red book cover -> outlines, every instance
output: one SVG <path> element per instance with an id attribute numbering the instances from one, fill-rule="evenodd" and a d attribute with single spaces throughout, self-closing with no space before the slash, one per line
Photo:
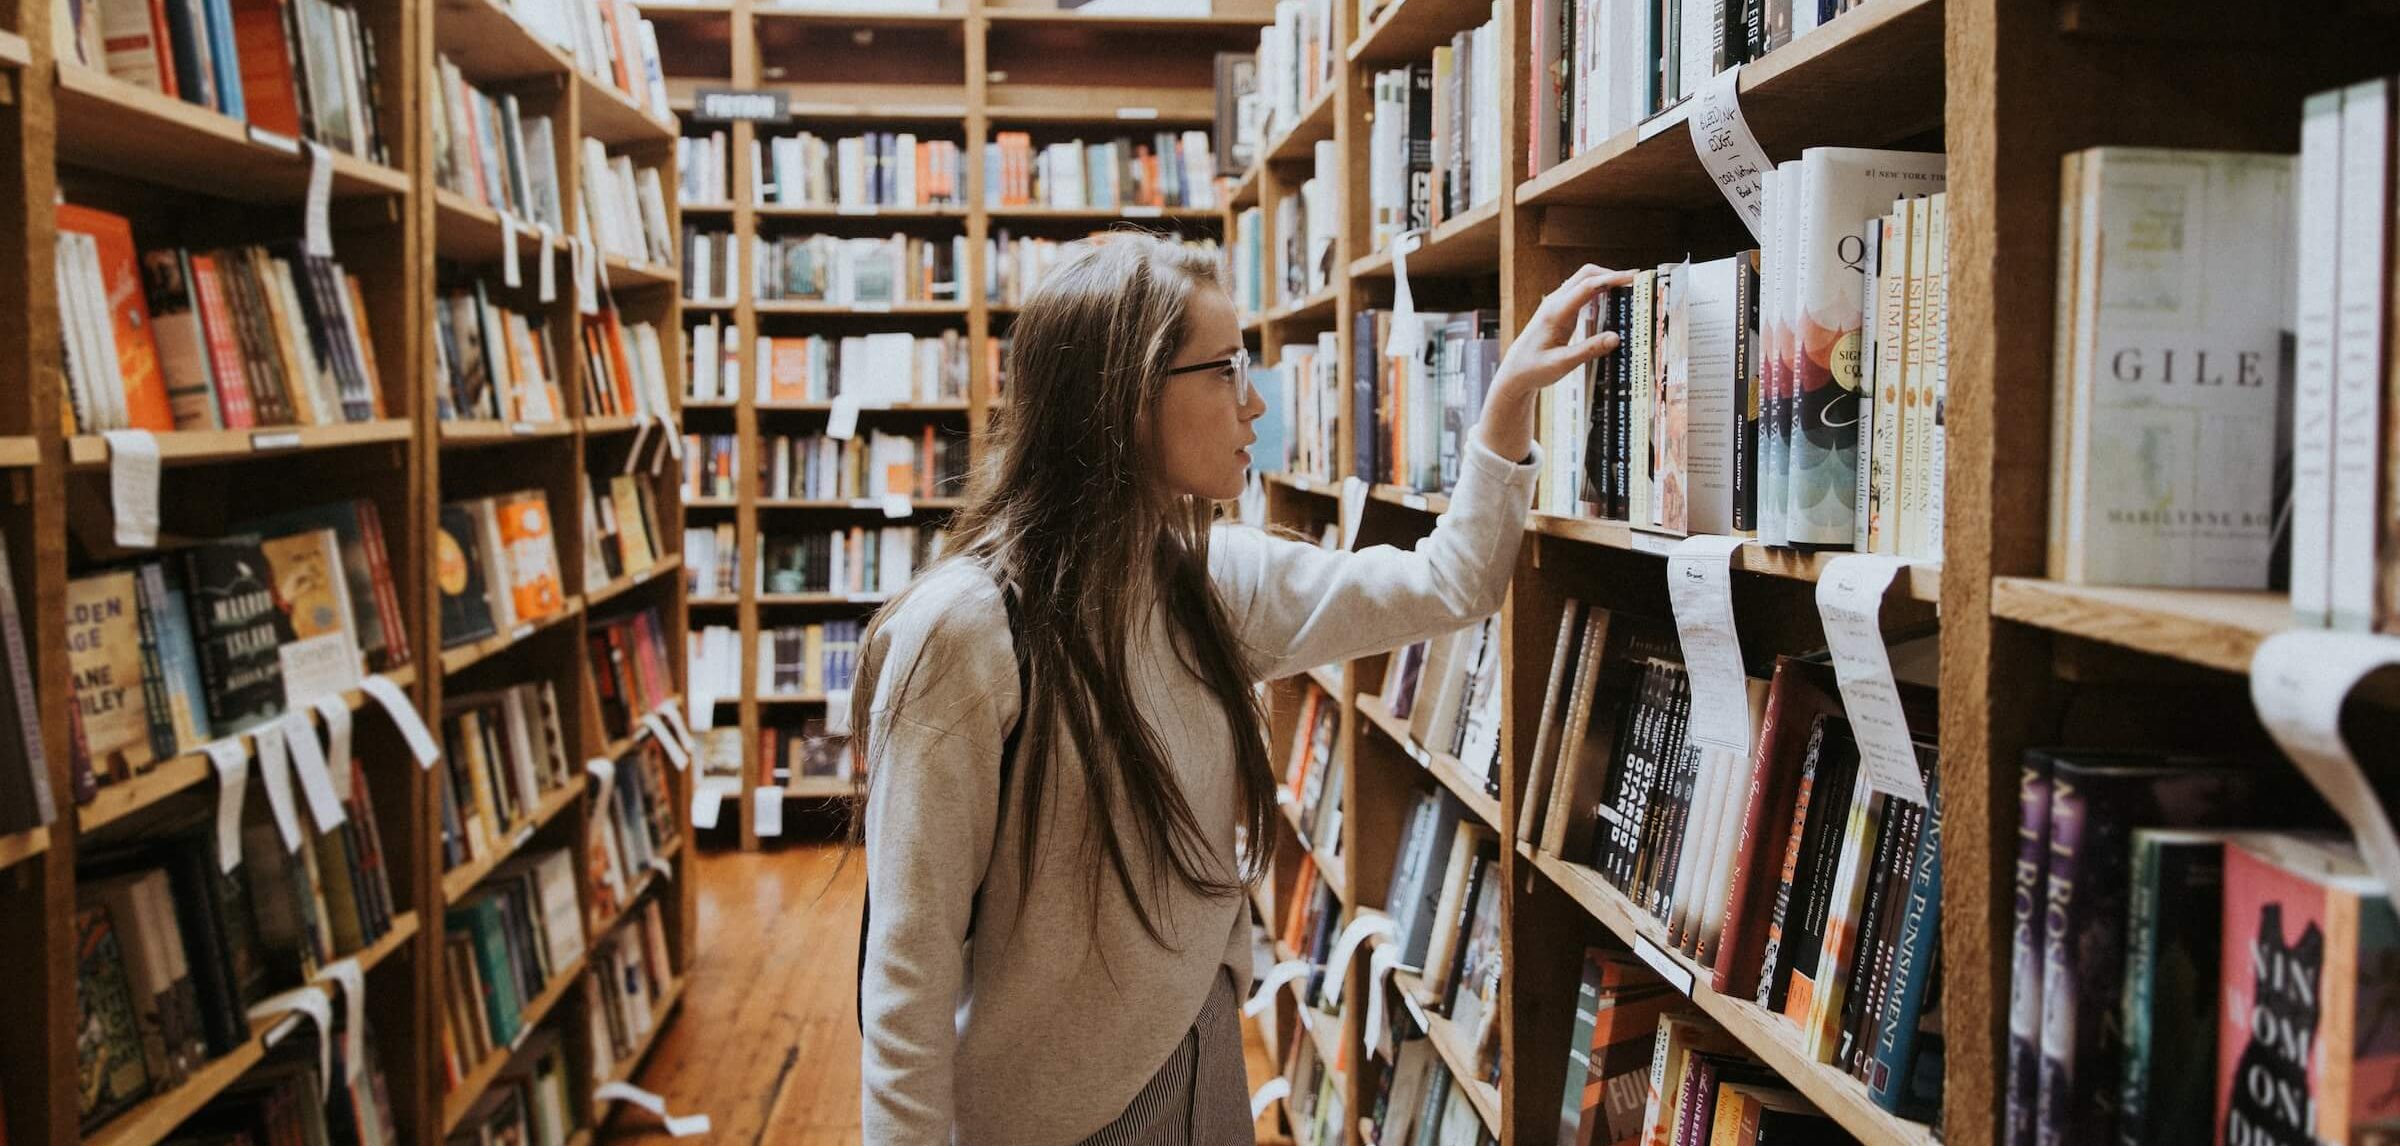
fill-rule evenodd
<path id="1" fill-rule="evenodd" d="M 193 254 L 190 259 L 197 306 L 215 380 L 222 420 L 226 429 L 247 429 L 258 423 L 243 370 L 241 349 L 214 255 Z"/>
<path id="2" fill-rule="evenodd" d="M 2348 842 L 2259 833 L 2228 845 L 2225 857 L 2216 1111 L 2217 1141 L 2234 1143 L 2349 1142 L 2365 1123 L 2400 1117 L 2400 1025 L 2387 1020 L 2400 1000 L 2400 924 L 2384 889 Z"/>
<path id="3" fill-rule="evenodd" d="M 1713 967 L 1712 990 L 1742 998 L 1754 997 L 1762 966 L 1769 911 L 1780 860 L 1787 848 L 1809 731 L 1817 714 L 1838 715 L 1842 708 L 1830 667 L 1782 656 L 1776 667 L 1757 744 L 1757 759 L 1740 828 L 1718 949 L 1701 953 L 1702 962 Z"/>
<path id="4" fill-rule="evenodd" d="M 231 0 L 235 44 L 240 61 L 243 103 L 249 124 L 297 140 L 302 136 L 296 88 L 287 38 L 286 0 Z"/>
<path id="5" fill-rule="evenodd" d="M 91 236 L 96 243 L 106 305 L 112 321 L 129 427 L 160 432 L 173 431 L 175 426 L 152 333 L 144 280 L 129 221 L 122 216 L 64 201 L 56 206 L 57 229 Z"/>

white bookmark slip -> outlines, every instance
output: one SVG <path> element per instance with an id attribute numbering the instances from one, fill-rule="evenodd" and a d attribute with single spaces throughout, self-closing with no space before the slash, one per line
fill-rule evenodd
<path id="1" fill-rule="evenodd" d="M 1870 785 L 1923 807 L 1929 802 L 1879 622 L 1887 588 L 1910 559 L 1890 555 L 1846 554 L 1829 561 L 1819 578 L 1815 596 L 1844 704 Z"/>
<path id="2" fill-rule="evenodd" d="M 1341 540 L 1344 550 L 1355 550 L 1359 528 L 1369 491 L 1368 484 L 1361 478 L 1354 475 L 1343 478 L 1340 499 Z"/>
<path id="3" fill-rule="evenodd" d="M 913 516 L 914 510 L 911 498 L 905 494 L 887 494 L 881 499 L 880 506 L 883 515 L 889 519 L 903 519 Z"/>
<path id="4" fill-rule="evenodd" d="M 1684 538 L 1670 551 L 1666 566 L 1669 595 L 1690 684 L 1689 742 L 1749 757 L 1751 732 L 1745 671 L 1735 625 L 1729 569 L 1731 555 L 1746 542 L 1742 537 L 1702 534 Z"/>
<path id="5" fill-rule="evenodd" d="M 334 791 L 325 756 L 307 712 L 303 710 L 288 713 L 277 720 L 292 769 L 298 777 L 301 790 L 319 834 L 330 833 L 347 821 L 345 809 Z"/>
<path id="6" fill-rule="evenodd" d="M 688 769 L 689 756 L 656 712 L 643 715 L 642 722 L 650 731 L 653 739 L 658 742 L 676 768 L 680 771 Z"/>
<path id="7" fill-rule="evenodd" d="M 579 313 L 588 316 L 598 314 L 596 282 L 592 266 L 591 253 L 588 243 L 578 235 L 567 240 L 572 274 Z"/>
<path id="8" fill-rule="evenodd" d="M 209 742 L 201 748 L 210 760 L 218 787 L 215 826 L 220 873 L 230 873 L 241 864 L 241 823 L 249 774 L 250 757 L 247 743 L 240 736 Z"/>
<path id="9" fill-rule="evenodd" d="M 260 774 L 277 830 L 288 853 L 297 853 L 302 841 L 301 827 L 293 797 L 292 782 L 282 727 L 278 722 L 271 721 L 254 729 L 251 735 L 255 745 Z"/>
<path id="10" fill-rule="evenodd" d="M 135 429 L 105 431 L 103 435 L 108 444 L 115 544 L 126 549 L 148 549 L 157 546 L 161 468 L 158 441 L 150 431 Z"/>
<path id="11" fill-rule="evenodd" d="M 1392 239 L 1391 248 L 1394 279 L 1394 293 L 1386 342 L 1383 351 L 1386 355 L 1416 357 L 1422 354 L 1424 338 L 1421 319 L 1414 305 L 1413 294 L 1406 266 L 1406 255 L 1421 244 L 1423 233 L 1414 229 L 1401 232 Z"/>
<path id="12" fill-rule="evenodd" d="M 679 706 L 671 699 L 656 710 L 675 734 L 688 755 L 696 751 L 696 745 L 690 729 Z"/>
<path id="13" fill-rule="evenodd" d="M 2377 670 L 2400 662 L 2400 637 L 2329 630 L 2289 630 L 2269 636 L 2254 652 L 2250 668 L 2251 694 L 2260 720 L 2280 748 L 2349 824 L 2365 861 L 2387 887 L 2400 888 L 2400 839 L 2376 785 L 2365 775 L 2341 733 L 2340 717 L 2345 700 L 2358 684 Z"/>
<path id="14" fill-rule="evenodd" d="M 1399 965 L 1399 950 L 1395 944 L 1385 943 L 1377 946 L 1370 959 L 1369 972 L 1369 1003 L 1365 1021 L 1365 1045 L 1371 1049 L 1381 1044 L 1386 1014 L 1387 985 L 1390 975 Z"/>
<path id="15" fill-rule="evenodd" d="M 501 226 L 502 244 L 502 277 L 503 285 L 510 288 L 518 288 L 522 286 L 518 237 L 518 224 L 512 213 L 502 209 L 498 214 Z"/>
<path id="16" fill-rule="evenodd" d="M 603 757 L 595 757 L 587 760 L 585 766 L 587 774 L 593 778 L 595 800 L 605 806 L 616 775 L 615 762 Z"/>
<path id="17" fill-rule="evenodd" d="M 537 251 L 537 279 L 538 301 L 545 304 L 555 301 L 556 291 L 556 278 L 553 245 L 554 231 L 546 223 L 537 225 L 538 246 Z"/>
<path id="18" fill-rule="evenodd" d="M 780 837 L 783 830 L 783 788 L 772 786 L 760 786 L 753 790 L 752 810 L 754 834 L 762 838 Z"/>
<path id="19" fill-rule="evenodd" d="M 336 795 L 346 804 L 354 795 L 352 783 L 352 758 L 353 718 L 346 700 L 339 695 L 325 695 L 315 700 L 311 707 L 324 722 L 327 736 L 325 755 Z"/>
<path id="20" fill-rule="evenodd" d="M 712 786 L 696 788 L 692 796 L 691 823 L 695 829 L 714 829 L 719 823 L 724 793 L 721 789 Z"/>
<path id="21" fill-rule="evenodd" d="M 318 1028 L 320 1048 L 320 1081 L 328 1094 L 332 1080 L 330 1070 L 333 1024 L 331 998 L 322 986 L 309 985 L 289 990 L 254 1004 L 245 1014 L 254 1021 L 280 1016 L 294 1016 L 293 1020 L 279 1024 L 266 1033 L 264 1042 L 270 1049 L 296 1027 L 296 1016 L 303 1015 L 314 1022 Z"/>
<path id="22" fill-rule="evenodd" d="M 304 143 L 310 167 L 304 213 L 303 253 L 312 257 L 329 258 L 334 256 L 329 217 L 332 176 L 332 157 L 329 150 L 312 140 Z"/>
<path id="23" fill-rule="evenodd" d="M 710 1116 L 706 1114 L 679 1116 L 668 1114 L 663 1098 L 653 1093 L 624 1082 L 612 1082 L 601 1085 L 594 1092 L 594 1098 L 601 1101 L 615 1100 L 628 1102 L 641 1108 L 660 1118 L 664 1128 L 670 1136 L 680 1138 L 710 1133 L 712 1125 Z"/>
<path id="24" fill-rule="evenodd" d="M 330 981 L 339 985 L 343 993 L 345 1008 L 343 1034 L 346 1080 L 355 1082 L 363 1072 L 364 1054 L 365 994 L 363 970 L 355 957 L 346 957 L 323 967 L 318 976 L 319 981 Z"/>
<path id="25" fill-rule="evenodd" d="M 696 730 L 705 731 L 713 728 L 717 698 L 707 686 L 695 681 L 687 688 L 686 701 L 689 726 Z"/>
<path id="26" fill-rule="evenodd" d="M 439 747 L 414 705 L 403 690 L 388 677 L 379 674 L 366 677 L 360 684 L 361 691 L 377 700 L 402 735 L 421 768 L 429 769 L 440 756 Z"/>
<path id="27" fill-rule="evenodd" d="M 1274 1102 L 1288 1098 L 1291 1087 L 1290 1078 L 1279 1075 L 1270 1079 L 1252 1093 L 1250 1104 L 1252 1122 L 1256 1122 Z"/>
<path id="28" fill-rule="evenodd" d="M 1321 997 L 1332 999 L 1341 998 L 1347 970 L 1354 958 L 1357 948 L 1371 936 L 1389 938 L 1396 936 L 1396 923 L 1389 915 L 1375 914 L 1356 917 L 1343 931 L 1333 948 L 1326 964 L 1327 974 Z"/>
<path id="29" fill-rule="evenodd" d="M 832 402 L 826 433 L 828 437 L 845 441 L 855 438 L 860 407 L 859 399 L 851 393 L 835 397 Z"/>
<path id="30" fill-rule="evenodd" d="M 852 691 L 847 689 L 828 689 L 826 695 L 825 733 L 829 736 L 849 736 L 852 731 L 851 709 L 852 705 Z"/>
<path id="31" fill-rule="evenodd" d="M 1756 239 L 1762 238 L 1765 202 L 1762 190 L 1763 174 L 1773 168 L 1746 122 L 1738 102 L 1739 68 L 1735 66 L 1717 74 L 1700 89 L 1688 122 L 1695 152 L 1710 176 Z"/>
<path id="32" fill-rule="evenodd" d="M 1301 981 L 1314 969 L 1306 960 L 1294 959 L 1278 963 L 1256 983 L 1252 997 L 1243 1005 L 1243 1014 L 1253 1018 L 1263 1013 L 1271 1006 L 1275 991 L 1286 984 Z"/>

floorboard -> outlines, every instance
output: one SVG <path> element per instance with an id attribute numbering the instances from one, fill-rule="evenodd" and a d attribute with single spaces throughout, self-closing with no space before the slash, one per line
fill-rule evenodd
<path id="1" fill-rule="evenodd" d="M 860 1143 L 858 1041 L 854 1015 L 856 925 L 863 887 L 863 857 L 839 844 L 807 843 L 763 852 L 702 851 L 696 859 L 699 904 L 697 954 L 684 1003 L 636 1081 L 661 1095 L 675 1114 L 708 1113 L 713 1123 L 708 1142 L 740 1146 L 856 1146 Z M 621 1105 L 597 1140 L 612 1146 L 665 1146 L 674 1142 L 650 1115 Z M 1244 1026 L 1254 1087 L 1273 1070 L 1249 1023 Z M 1261 1123 L 1261 1142 L 1279 1141 L 1269 1135 L 1273 1114 Z"/>

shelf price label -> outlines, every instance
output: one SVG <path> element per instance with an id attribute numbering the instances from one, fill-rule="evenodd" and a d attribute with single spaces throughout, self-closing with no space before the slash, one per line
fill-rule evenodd
<path id="1" fill-rule="evenodd" d="M 1924 807 L 1930 803 L 1915 748 L 1897 690 L 1880 625 L 1881 608 L 1888 586 L 1909 560 L 1888 555 L 1845 554 L 1828 562 L 1816 586 L 1816 597 L 1842 698 L 1859 750 L 1861 764 L 1873 787 Z"/>
<path id="2" fill-rule="evenodd" d="M 2366 776 L 2342 735 L 2339 721 L 2345 703 L 2355 688 L 2376 670 L 2400 664 L 2400 637 L 2321 630 L 2291 630 L 2271 635 L 2256 648 L 2249 671 L 2253 704 L 2270 736 L 2351 827 L 2362 855 L 2387 888 L 2400 888 L 2400 840 L 2377 786 Z"/>
<path id="3" fill-rule="evenodd" d="M 1751 730 L 1747 682 L 1735 622 L 1729 569 L 1732 554 L 1747 542 L 1741 537 L 1699 533 L 1684 539 L 1673 547 L 1666 564 L 1669 597 L 1689 677 L 1691 695 L 1689 737 L 1691 744 L 1749 758 Z"/>
<path id="4" fill-rule="evenodd" d="M 160 452 L 156 437 L 148 430 L 131 429 L 106 431 L 104 437 L 109 447 L 110 480 L 115 543 L 120 547 L 148 549 L 156 547 L 159 522 Z"/>

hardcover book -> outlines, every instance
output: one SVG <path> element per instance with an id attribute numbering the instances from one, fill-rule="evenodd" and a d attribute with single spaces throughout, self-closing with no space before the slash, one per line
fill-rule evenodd
<path id="1" fill-rule="evenodd" d="M 473 515 L 462 502 L 442 505 L 435 543 L 434 563 L 439 594 L 442 643 L 446 647 L 488 637 L 497 631 L 487 595 L 482 535 Z"/>
<path id="2" fill-rule="evenodd" d="M 292 634 L 277 650 L 287 711 L 297 711 L 322 696 L 336 695 L 359 686 L 363 662 L 356 637 L 338 540 L 332 530 L 320 529 L 263 540 L 260 545 L 274 581 L 275 596 Z"/>
<path id="3" fill-rule="evenodd" d="M 207 688 L 210 722 L 218 736 L 235 735 L 283 713 L 285 700 L 280 649 L 294 638 L 291 622 L 279 603 L 274 576 L 256 534 L 240 534 L 205 542 L 184 551 L 186 584 L 191 592 L 203 679 Z"/>
<path id="4" fill-rule="evenodd" d="M 156 760 L 150 728 L 136 574 L 129 570 L 116 570 L 70 580 L 67 592 L 67 651 L 80 733 L 76 748 L 101 784 L 120 782 L 152 767 Z"/>

